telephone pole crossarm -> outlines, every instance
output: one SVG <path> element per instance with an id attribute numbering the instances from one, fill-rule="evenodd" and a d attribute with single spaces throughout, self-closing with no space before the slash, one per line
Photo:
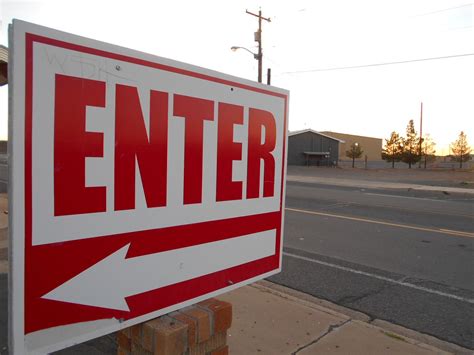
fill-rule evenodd
<path id="1" fill-rule="evenodd" d="M 267 21 L 267 22 L 271 22 L 271 18 L 270 17 L 266 18 L 262 16 L 261 15 L 261 11 L 259 11 L 259 14 L 255 14 L 247 10 L 246 9 L 246 13 L 254 16 L 258 18 L 260 18 Z"/>

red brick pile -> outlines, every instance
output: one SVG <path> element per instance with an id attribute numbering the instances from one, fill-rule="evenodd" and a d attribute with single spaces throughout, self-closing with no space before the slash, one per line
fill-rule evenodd
<path id="1" fill-rule="evenodd" d="M 227 302 L 220 301 L 216 299 L 210 299 L 200 303 L 140 324 L 122 330 L 117 333 L 118 355 L 185 355 L 227 355 L 229 351 L 227 344 L 227 331 L 230 327 L 232 322 L 232 305 Z"/>

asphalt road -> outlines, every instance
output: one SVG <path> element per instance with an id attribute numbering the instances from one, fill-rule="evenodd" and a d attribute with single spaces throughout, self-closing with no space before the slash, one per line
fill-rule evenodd
<path id="1" fill-rule="evenodd" d="M 374 318 L 383 319 L 473 349 L 474 305 L 474 195 L 449 195 L 439 192 L 377 190 L 288 182 L 287 189 L 283 272 L 270 280 L 365 313 Z M 58 352 L 60 354 L 105 354 L 115 352 L 115 342 L 113 336 L 107 336 Z M 0 278 L 0 354 L 4 353 L 7 339 L 6 324 L 7 278 L 4 273 Z"/>
<path id="2" fill-rule="evenodd" d="M 377 190 L 287 182 L 283 271 L 269 280 L 365 313 L 374 318 L 382 319 L 473 349 L 474 325 L 474 195 L 450 195 L 440 192 Z"/>

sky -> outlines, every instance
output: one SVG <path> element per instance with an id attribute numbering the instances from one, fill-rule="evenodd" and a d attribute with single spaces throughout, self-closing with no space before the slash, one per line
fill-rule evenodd
<path id="1" fill-rule="evenodd" d="M 404 135 L 409 120 L 413 119 L 419 132 L 420 103 L 423 102 L 423 133 L 428 133 L 435 140 L 438 154 L 449 154 L 449 146 L 463 130 L 474 147 L 474 3 L 469 0 L 357 0 L 280 1 L 262 0 L 222 1 L 214 0 L 132 1 L 0 0 L 0 44 L 8 45 L 8 24 L 16 18 L 64 31 L 196 65 L 252 80 L 257 79 L 257 61 L 245 50 L 230 51 L 231 46 L 241 46 L 257 52 L 254 34 L 258 26 L 257 19 L 245 13 L 246 9 L 255 13 L 261 8 L 264 16 L 272 18 L 270 23 L 263 22 L 263 66 L 272 68 L 272 85 L 290 90 L 290 112 L 289 127 L 291 131 L 309 128 L 318 131 L 331 131 L 389 139 L 392 130 Z M 8 88 L 4 86 L 0 90 L 0 139 L 7 139 Z M 426 60 L 401 64 L 368 66 L 364 65 L 387 63 L 459 55 L 448 59 Z"/>

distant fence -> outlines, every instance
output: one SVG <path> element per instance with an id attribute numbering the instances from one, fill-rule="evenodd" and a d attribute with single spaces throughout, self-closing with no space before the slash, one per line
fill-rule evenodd
<path id="1" fill-rule="evenodd" d="M 365 161 L 360 159 L 356 159 L 354 163 L 354 168 L 381 169 L 386 169 L 392 167 L 392 163 L 387 162 L 383 160 L 371 160 L 367 161 L 367 167 Z M 459 163 L 448 159 L 440 158 L 434 162 L 428 163 L 426 168 L 433 169 L 449 169 L 453 170 L 459 168 Z M 348 168 L 352 167 L 352 160 L 338 160 L 338 166 L 345 168 Z M 463 163 L 463 169 L 474 169 L 474 161 L 472 160 Z M 401 162 L 395 162 L 395 168 L 402 169 L 408 168 L 408 164 Z M 412 167 L 418 167 L 420 163 L 412 164 Z M 424 163 L 422 162 L 421 166 L 424 167 Z"/>
<path id="2" fill-rule="evenodd" d="M 0 193 L 6 193 L 8 188 L 8 154 L 0 154 Z M 371 160 L 367 161 L 367 168 L 364 160 L 357 159 L 354 164 L 355 168 L 362 169 L 387 169 L 392 167 L 392 164 L 382 160 L 376 160 L 378 161 Z M 454 170 L 459 168 L 459 163 L 450 160 L 447 158 L 445 162 L 443 157 L 437 160 L 437 161 L 427 164 L 427 168 L 432 169 Z M 336 163 L 339 167 L 348 168 L 352 168 L 352 160 L 340 160 Z M 474 161 L 473 160 L 463 163 L 463 169 L 474 169 Z M 408 164 L 401 162 L 395 162 L 395 168 L 400 169 L 408 169 Z M 329 161 L 319 165 L 322 166 L 334 167 L 334 162 L 329 162 Z M 415 163 L 412 167 L 418 168 L 419 164 Z M 422 162 L 422 168 L 424 165 Z"/>

